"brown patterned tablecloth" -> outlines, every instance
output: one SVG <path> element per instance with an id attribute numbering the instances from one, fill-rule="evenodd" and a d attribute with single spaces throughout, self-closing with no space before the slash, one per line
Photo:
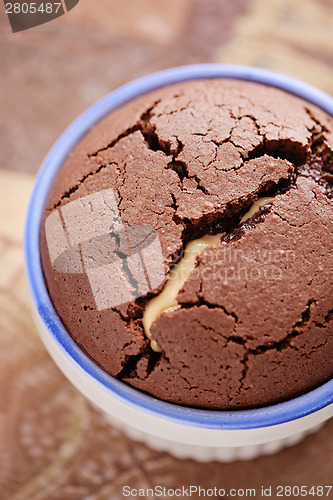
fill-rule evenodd
<path id="1" fill-rule="evenodd" d="M 81 0 L 77 7 L 63 17 L 29 31 L 12 34 L 1 5 L 0 14 L 0 316 L 0 500 L 49 500 L 116 500 L 123 497 L 122 487 L 144 488 L 160 485 L 172 488 L 194 484 L 206 487 L 261 489 L 261 485 L 324 485 L 333 483 L 333 420 L 300 444 L 274 455 L 247 462 L 228 464 L 198 464 L 192 461 L 179 461 L 166 454 L 155 452 L 130 440 L 109 425 L 65 379 L 48 356 L 39 339 L 29 311 L 29 297 L 23 269 L 22 230 L 26 207 L 36 172 L 45 154 L 59 134 L 84 109 L 118 85 L 143 74 L 175 65 L 209 61 L 248 64 L 272 69 L 295 76 L 333 94 L 333 2 L 328 0 L 124 0 L 120 2 L 113 0 Z"/>

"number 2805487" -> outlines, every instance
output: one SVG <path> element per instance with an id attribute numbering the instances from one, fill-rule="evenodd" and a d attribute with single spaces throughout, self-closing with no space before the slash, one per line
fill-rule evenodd
<path id="1" fill-rule="evenodd" d="M 9 14 L 32 14 L 43 13 L 50 14 L 54 13 L 57 14 L 59 10 L 62 6 L 62 2 L 52 3 L 51 2 L 45 3 L 28 2 L 18 3 L 20 2 L 10 3 L 5 3 L 6 13 Z"/>

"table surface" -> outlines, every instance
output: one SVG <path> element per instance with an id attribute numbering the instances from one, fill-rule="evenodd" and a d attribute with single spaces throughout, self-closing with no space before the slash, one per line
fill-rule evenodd
<path id="1" fill-rule="evenodd" d="M 109 91 L 135 77 L 175 65 L 199 62 L 227 62 L 260 66 L 295 76 L 333 94 L 333 2 L 329 0 L 214 0 L 133 0 L 93 2 L 81 0 L 77 7 L 63 17 L 29 31 L 11 34 L 2 6 L 0 12 L 0 65 L 1 69 L 0 118 L 0 329 L 0 498 L 30 500 L 122 499 L 122 487 L 145 488 L 160 484 L 169 488 L 198 484 L 202 487 L 237 488 L 259 488 L 263 485 L 332 485 L 333 469 L 333 419 L 321 430 L 298 445 L 271 456 L 248 462 L 228 464 L 198 464 L 192 461 L 179 461 L 166 454 L 155 452 L 126 438 L 122 433 L 112 428 L 65 379 L 50 359 L 40 341 L 30 315 L 28 292 L 23 270 L 22 231 L 25 212 L 35 175 L 44 156 L 56 138 L 77 115 Z"/>

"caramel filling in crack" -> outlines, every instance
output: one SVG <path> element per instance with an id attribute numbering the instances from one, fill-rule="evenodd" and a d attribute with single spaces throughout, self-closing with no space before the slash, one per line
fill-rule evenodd
<path id="1" fill-rule="evenodd" d="M 244 215 L 240 221 L 240 224 L 242 224 L 252 217 L 260 208 L 273 203 L 274 197 L 263 197 L 259 198 L 253 203 L 248 212 Z"/>
<path id="2" fill-rule="evenodd" d="M 220 242 L 223 232 L 215 235 L 206 235 L 200 238 L 188 242 L 185 248 L 184 255 L 181 261 L 171 269 L 164 290 L 158 295 L 149 301 L 143 315 L 143 325 L 146 337 L 150 340 L 150 344 L 153 351 L 158 352 L 162 352 L 156 341 L 151 340 L 150 328 L 154 321 L 164 312 L 171 312 L 181 307 L 176 300 L 179 292 L 195 267 L 197 258 L 207 246 L 217 246 Z M 272 197 L 262 197 L 254 202 L 247 213 L 241 218 L 240 225 L 249 219 L 262 207 L 272 203 L 274 198 Z"/>
<path id="3" fill-rule="evenodd" d="M 169 274 L 168 280 L 164 289 L 159 295 L 150 300 L 143 315 L 143 324 L 146 336 L 151 339 L 150 328 L 153 322 L 164 312 L 170 312 L 180 308 L 176 298 L 183 285 L 195 267 L 197 256 L 202 253 L 206 246 L 216 246 L 220 241 L 222 233 L 215 235 L 206 235 L 200 238 L 191 241 L 186 245 L 183 258 L 179 263 L 172 268 Z M 155 341 L 151 340 L 151 348 L 156 352 L 162 352 Z"/>

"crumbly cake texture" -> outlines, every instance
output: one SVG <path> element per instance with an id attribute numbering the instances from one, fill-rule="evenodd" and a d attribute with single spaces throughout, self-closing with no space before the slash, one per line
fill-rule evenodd
<path id="1" fill-rule="evenodd" d="M 110 188 L 114 190 L 123 223 L 151 227 L 158 231 L 165 263 L 165 274 L 178 261 L 187 242 L 208 233 L 225 233 L 219 246 L 206 248 L 197 259 L 196 266 L 177 297 L 180 309 L 160 315 L 151 327 L 151 335 L 163 352 L 153 352 L 143 330 L 142 318 L 147 302 L 163 289 L 164 284 L 146 296 L 112 309 L 97 311 L 86 274 L 63 274 L 53 270 L 46 243 L 44 225 L 41 229 L 41 258 L 46 282 L 52 301 L 67 330 L 87 354 L 109 373 L 133 386 L 165 401 L 209 409 L 241 409 L 267 405 L 299 395 L 329 380 L 333 373 L 333 243 L 332 188 L 333 172 L 333 119 L 320 109 L 280 90 L 253 83 L 225 79 L 192 81 L 166 87 L 140 97 L 111 113 L 88 132 L 68 157 L 54 182 L 45 207 L 44 219 L 56 208 L 91 193 Z M 274 201 L 240 226 L 240 221 L 257 197 L 274 196 Z"/>

